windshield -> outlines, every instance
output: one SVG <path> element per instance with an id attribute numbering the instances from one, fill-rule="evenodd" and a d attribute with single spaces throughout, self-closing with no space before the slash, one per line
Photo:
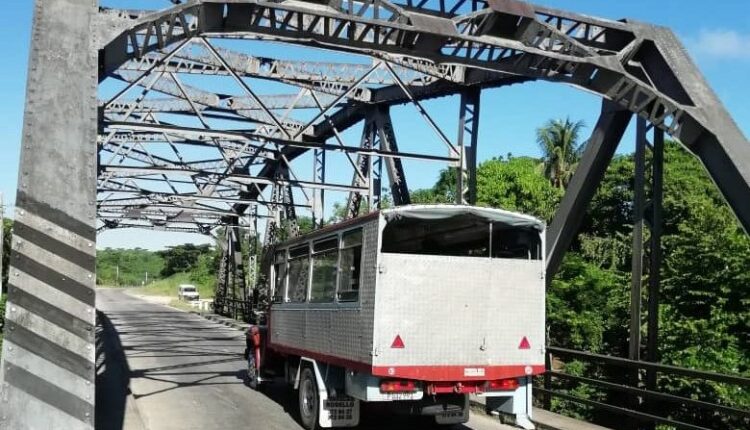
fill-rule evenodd
<path id="1" fill-rule="evenodd" d="M 196 289 L 193 287 L 184 287 L 182 288 L 183 292 L 196 292 Z"/>
<path id="2" fill-rule="evenodd" d="M 382 252 L 389 253 L 482 257 L 522 259 L 541 259 L 541 240 L 538 232 L 532 228 L 511 226 L 498 222 L 490 222 L 486 219 L 470 215 L 461 215 L 453 217 L 433 220 L 408 218 L 390 220 L 383 231 Z"/>

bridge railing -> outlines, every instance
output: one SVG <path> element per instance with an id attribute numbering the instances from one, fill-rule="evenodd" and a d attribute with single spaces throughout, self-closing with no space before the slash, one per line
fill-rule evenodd
<path id="1" fill-rule="evenodd" d="M 249 300 L 224 298 L 213 301 L 213 309 L 215 313 L 221 315 L 245 322 L 252 322 L 253 318 L 252 311 L 252 302 Z"/>
<path id="2" fill-rule="evenodd" d="M 750 428 L 750 378 L 744 376 L 715 373 L 649 362 L 640 361 L 556 347 L 547 346 L 547 371 L 535 389 L 545 409 L 551 409 L 553 398 L 581 405 L 600 417 L 609 417 L 603 425 L 616 423 L 616 428 L 671 428 L 697 430 L 707 430 L 733 428 Z M 666 387 L 678 376 L 696 388 L 703 384 L 714 384 L 716 390 L 735 393 L 740 398 L 739 405 L 726 405 L 707 399 L 706 393 L 695 390 L 688 397 Z M 565 371 L 570 362 L 582 362 L 585 372 L 578 365 L 577 372 Z M 619 416 L 621 420 L 616 422 L 613 418 Z"/>

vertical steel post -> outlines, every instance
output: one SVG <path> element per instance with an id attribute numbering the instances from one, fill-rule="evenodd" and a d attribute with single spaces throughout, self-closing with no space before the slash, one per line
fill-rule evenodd
<path id="1" fill-rule="evenodd" d="M 369 157 L 370 164 L 368 180 L 369 178 L 368 186 L 369 190 L 368 205 L 367 212 L 379 209 L 381 204 L 381 188 L 382 166 L 382 157 L 373 155 Z M 371 149 L 381 149 L 380 125 L 382 124 L 381 114 L 377 109 L 372 109 L 372 119 L 369 132 Z"/>
<path id="2" fill-rule="evenodd" d="M 638 116 L 636 126 L 636 136 L 634 160 L 633 234 L 632 241 L 630 312 L 629 360 L 640 360 L 641 337 L 642 278 L 643 272 L 643 237 L 645 198 L 645 158 L 647 125 L 645 119 Z M 630 385 L 636 388 L 639 384 L 640 374 L 639 369 L 635 368 L 630 371 L 629 380 Z M 631 395 L 629 399 L 630 408 L 636 410 L 640 408 L 641 398 L 637 395 Z M 634 429 L 639 429 L 638 420 L 630 419 L 628 426 Z"/>
<path id="3" fill-rule="evenodd" d="M 323 188 L 313 190 L 313 200 L 312 204 L 313 220 L 313 228 L 322 227 L 325 207 L 324 206 L 324 194 L 325 192 Z M 314 177 L 314 182 L 321 184 L 325 184 L 326 158 L 326 154 L 325 150 L 321 148 L 316 148 L 313 155 L 314 161 L 313 169 Z"/>
<path id="4" fill-rule="evenodd" d="M 634 188 L 633 214 L 632 263 L 631 279 L 629 356 L 630 360 L 640 360 L 641 335 L 641 294 L 643 267 L 643 233 L 645 198 L 645 161 L 646 139 L 646 120 L 639 117 L 637 121 L 635 157 Z"/>
<path id="5" fill-rule="evenodd" d="M 384 163 L 387 170 L 393 205 L 397 206 L 409 204 L 411 200 L 401 159 L 397 157 L 380 158 L 381 168 Z M 385 106 L 378 107 L 377 122 L 376 120 L 379 148 L 382 150 L 393 153 L 398 153 L 399 150 L 390 115 L 389 107 Z M 379 176 L 382 184 L 382 172 Z"/>
<path id="6" fill-rule="evenodd" d="M 479 123 L 479 112 L 481 91 L 479 87 L 467 89 L 461 93 L 458 133 L 459 165 L 457 170 L 456 201 L 461 204 L 476 204 L 476 184 L 477 150 Z"/>
<path id="7" fill-rule="evenodd" d="M 257 206 L 254 205 L 251 210 L 251 230 L 252 236 L 248 242 L 248 248 L 251 245 L 250 240 L 252 241 L 252 252 L 249 253 L 248 264 L 248 285 L 255 289 L 257 288 L 258 280 L 257 266 L 258 256 L 258 239 Z"/>
<path id="8" fill-rule="evenodd" d="M 6 323 L 0 374 L 0 429 L 94 429 L 95 364 L 95 236 L 97 155 L 96 150 L 97 115 L 97 56 L 91 42 L 93 22 L 97 12 L 97 0 L 36 0 L 34 13 L 14 229 L 6 311 Z M 68 164 L 59 160 L 75 160 Z"/>
<path id="9" fill-rule="evenodd" d="M 371 175 L 372 181 L 372 191 L 373 193 L 370 206 L 367 210 L 372 211 L 381 209 L 382 203 L 382 183 L 383 161 L 383 157 L 372 157 L 372 171 Z M 380 139 L 378 139 L 378 144 L 380 143 Z"/>
<path id="10" fill-rule="evenodd" d="M 551 374 L 552 368 L 552 355 L 548 350 L 545 354 L 545 367 L 546 371 L 543 377 L 543 386 L 546 391 L 543 396 L 543 409 L 547 410 L 551 410 L 551 395 L 549 391 L 552 389 L 552 378 Z"/>
<path id="11" fill-rule="evenodd" d="M 360 153 L 357 157 L 356 165 L 363 176 L 362 179 L 355 171 L 352 182 L 353 186 L 361 187 L 368 186 L 368 192 L 371 190 L 372 174 L 371 155 Z M 360 148 L 364 150 L 368 150 L 373 148 L 376 131 L 375 117 L 375 113 L 374 109 L 370 109 L 367 113 L 365 119 L 360 144 Z M 345 218 L 355 218 L 359 215 L 362 198 L 362 192 L 358 191 L 351 191 L 348 197 Z M 368 199 L 372 194 L 368 193 Z"/>
<path id="12" fill-rule="evenodd" d="M 664 131 L 654 126 L 654 135 L 652 157 L 652 194 L 651 205 L 652 209 L 648 289 L 647 330 L 647 360 L 656 363 L 659 359 L 658 352 L 658 331 L 659 303 L 662 255 L 661 242 L 663 218 L 663 180 L 664 158 Z M 654 389 L 656 385 L 656 373 L 648 370 L 646 381 L 648 389 Z"/>

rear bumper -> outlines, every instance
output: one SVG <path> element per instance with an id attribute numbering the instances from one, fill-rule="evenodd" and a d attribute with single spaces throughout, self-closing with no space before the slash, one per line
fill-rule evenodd
<path id="1" fill-rule="evenodd" d="M 464 366 L 372 366 L 372 375 L 388 378 L 399 378 L 433 382 L 460 382 L 496 380 L 537 375 L 545 372 L 545 364 L 537 364 L 533 365 Z"/>
<path id="2" fill-rule="evenodd" d="M 451 414 L 459 414 L 463 412 L 468 404 L 467 396 L 459 394 L 442 394 L 444 395 L 426 397 L 417 401 L 409 402 L 393 402 L 393 406 L 397 412 L 404 414 L 432 416 L 448 413 Z"/>

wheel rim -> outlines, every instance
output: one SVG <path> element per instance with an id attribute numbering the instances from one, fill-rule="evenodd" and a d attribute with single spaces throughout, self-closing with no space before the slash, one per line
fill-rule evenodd
<path id="1" fill-rule="evenodd" d="M 302 397 L 301 395 L 302 404 L 301 413 L 307 418 L 314 416 L 316 405 L 317 399 L 314 392 L 312 388 L 312 381 L 309 379 L 305 379 L 302 384 Z"/>

